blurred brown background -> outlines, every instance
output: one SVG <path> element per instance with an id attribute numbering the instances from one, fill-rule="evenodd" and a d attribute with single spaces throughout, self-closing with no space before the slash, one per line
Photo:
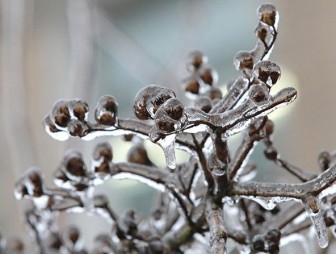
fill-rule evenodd
<path id="1" fill-rule="evenodd" d="M 84 98 L 93 109 L 97 100 L 103 94 L 113 94 L 119 102 L 121 117 L 132 116 L 133 99 L 138 89 L 152 83 L 172 88 L 183 98 L 180 80 L 187 76 L 184 66 L 185 56 L 192 50 L 199 49 L 208 55 L 211 63 L 218 70 L 221 84 L 225 84 L 238 74 L 231 63 L 236 51 L 253 49 L 255 42 L 254 29 L 257 23 L 256 10 L 262 1 L 213 0 L 209 1 L 121 0 L 0 0 L 0 108 L 0 145 L 0 230 L 4 236 L 24 235 L 23 208 L 14 198 L 12 189 L 15 181 L 24 170 L 33 165 L 40 167 L 43 171 L 46 180 L 50 185 L 52 172 L 56 168 L 66 149 L 75 147 L 88 156 L 97 141 L 91 142 L 76 140 L 61 142 L 54 140 L 45 133 L 41 124 L 44 117 L 57 99 Z M 269 1 L 276 5 L 280 13 L 279 35 L 271 59 L 279 64 L 283 71 L 282 86 L 295 86 L 299 93 L 297 101 L 279 114 L 272 115 L 277 125 L 275 141 L 283 157 L 307 170 L 317 170 L 316 157 L 321 150 L 333 150 L 336 146 L 335 128 L 336 66 L 335 40 L 336 36 L 336 2 L 331 0 L 321 1 L 286 1 Z M 121 185 L 113 182 L 101 188 L 111 199 L 121 212 L 127 207 L 137 201 L 140 212 L 145 213 L 149 209 L 153 196 L 151 191 L 131 182 Z M 119 139 L 111 142 L 121 161 L 126 148 L 122 146 Z M 116 192 L 116 186 L 122 188 L 124 205 L 120 203 L 120 192 Z M 267 173 L 269 164 L 265 164 L 263 173 Z M 98 220 L 95 224 L 99 228 L 103 222 Z"/>

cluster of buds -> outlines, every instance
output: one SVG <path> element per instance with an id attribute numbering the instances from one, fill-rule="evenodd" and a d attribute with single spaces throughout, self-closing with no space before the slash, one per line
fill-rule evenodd
<path id="1" fill-rule="evenodd" d="M 18 199 L 26 198 L 32 201 L 32 206 L 26 213 L 26 221 L 41 253 L 62 253 L 67 254 L 92 253 L 96 254 L 111 253 L 125 254 L 130 253 L 192 253 L 197 250 L 214 254 L 235 253 L 263 253 L 278 254 L 281 247 L 309 228 L 314 228 L 319 245 L 324 249 L 328 244 L 328 227 L 335 233 L 336 223 L 335 200 L 336 156 L 324 151 L 317 157 L 321 172 L 317 175 L 309 173 L 291 164 L 282 158 L 273 141 L 274 125 L 267 115 L 280 107 L 286 106 L 296 99 L 296 89 L 288 87 L 273 95 L 269 92 L 281 77 L 280 66 L 268 60 L 277 36 L 278 13 L 274 6 L 267 4 L 259 7 L 258 12 L 259 22 L 256 29 L 257 43 L 253 50 L 239 52 L 234 59 L 234 65 L 241 75 L 228 84 L 227 92 L 223 96 L 218 86 L 218 74 L 208 63 L 208 58 L 200 52 L 192 52 L 187 59 L 187 66 L 190 76 L 182 82 L 187 96 L 194 101 L 192 107 L 184 106 L 172 90 L 156 85 L 146 86 L 137 93 L 134 102 L 134 113 L 137 119 L 123 119 L 117 116 L 118 104 L 113 96 L 104 96 L 100 98 L 95 110 L 95 123 L 88 122 L 89 106 L 79 99 L 57 102 L 44 122 L 46 130 L 53 138 L 64 140 L 72 136 L 87 140 L 100 136 L 123 136 L 124 140 L 133 144 L 128 153 L 127 162 L 113 162 L 113 150 L 109 143 L 100 143 L 95 147 L 90 167 L 78 151 L 67 152 L 54 175 L 54 182 L 57 188 L 50 188 L 45 185 L 39 169 L 31 168 L 16 183 L 15 194 Z M 105 195 L 95 195 L 95 187 L 112 179 L 136 179 L 158 190 L 158 199 L 148 217 L 141 218 L 132 209 L 120 215 L 116 213 Z M 62 233 L 56 222 L 57 216 L 62 212 L 95 214 L 105 219 L 110 227 L 110 234 L 98 234 L 93 249 L 89 251 L 82 245 L 79 229 L 72 227 Z M 250 163 L 250 155 L 258 143 L 265 145 L 264 156 L 268 159 L 300 181 L 296 184 L 253 182 L 258 167 Z M 147 139 L 160 146 L 164 151 L 167 167 L 159 168 L 150 160 L 143 142 Z M 0 244 L 0 253 L 23 253 L 23 244 L 8 241 L 8 245 Z M 185 162 L 176 164 L 175 149 L 187 151 L 191 157 Z M 239 133 L 243 138 L 238 148 L 234 150 L 228 145 L 228 138 Z M 310 241 L 306 240 L 301 243 L 308 250 Z M 292 202 L 291 206 L 282 206 L 281 202 Z"/>

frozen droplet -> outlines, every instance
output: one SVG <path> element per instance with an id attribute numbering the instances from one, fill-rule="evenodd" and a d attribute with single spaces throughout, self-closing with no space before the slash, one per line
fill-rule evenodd
<path id="1" fill-rule="evenodd" d="M 326 248 L 328 245 L 328 235 L 326 226 L 323 214 L 323 212 L 320 208 L 320 202 L 317 198 L 313 197 L 308 197 L 304 203 L 306 211 L 309 215 L 312 221 L 313 226 L 314 226 L 319 246 L 322 248 Z"/>
<path id="2" fill-rule="evenodd" d="M 270 86 L 276 84 L 279 79 L 281 75 L 281 71 L 279 66 L 273 62 L 269 61 L 261 61 L 255 65 L 254 68 L 253 72 L 254 76 L 263 82 Z"/>
<path id="3" fill-rule="evenodd" d="M 274 5 L 268 4 L 264 4 L 260 6 L 257 11 L 257 15 L 259 16 L 260 21 L 261 21 L 267 25 L 270 26 L 277 27 L 279 20 L 279 14 Z"/>
<path id="4" fill-rule="evenodd" d="M 159 144 L 163 151 L 165 156 L 167 166 L 172 169 L 174 169 L 176 166 L 175 147 L 175 142 L 176 134 L 172 134 L 163 138 L 156 142 Z"/>

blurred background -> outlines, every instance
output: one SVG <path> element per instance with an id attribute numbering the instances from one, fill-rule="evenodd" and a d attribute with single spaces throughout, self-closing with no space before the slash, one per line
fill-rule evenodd
<path id="1" fill-rule="evenodd" d="M 225 84 L 238 75 L 232 64 L 234 55 L 239 51 L 253 49 L 256 39 L 253 31 L 258 22 L 255 10 L 263 1 L 212 0 L 208 1 L 106 0 L 0 0 L 0 128 L 0 233 L 5 236 L 19 235 L 23 237 L 26 233 L 23 217 L 24 207 L 14 199 L 13 186 L 15 181 L 25 169 L 31 166 L 40 166 L 47 184 L 52 184 L 51 178 L 65 151 L 70 148 L 79 149 L 86 157 L 88 162 L 93 147 L 99 140 L 91 142 L 76 140 L 61 142 L 54 140 L 43 131 L 42 120 L 58 99 L 82 98 L 88 102 L 92 110 L 101 95 L 110 94 L 116 97 L 119 103 L 119 112 L 122 117 L 132 117 L 133 98 L 140 88 L 149 84 L 156 84 L 174 89 L 179 97 L 186 102 L 180 81 L 187 76 L 184 60 L 189 52 L 197 49 L 208 55 L 211 65 L 219 71 L 220 84 L 225 91 Z M 323 150 L 332 151 L 336 146 L 335 129 L 336 125 L 335 112 L 336 86 L 335 82 L 336 64 L 335 40 L 336 36 L 335 18 L 336 2 L 331 0 L 320 2 L 312 1 L 287 1 L 269 1 L 276 5 L 280 13 L 279 36 L 270 59 L 278 64 L 282 70 L 281 86 L 294 86 L 298 91 L 298 98 L 292 105 L 271 115 L 276 124 L 275 143 L 283 158 L 306 170 L 317 171 L 317 154 Z M 143 216 L 149 211 L 155 195 L 149 188 L 131 181 L 110 181 L 97 190 L 109 196 L 113 207 L 120 213 L 132 207 Z M 262 156 L 262 148 L 258 148 L 252 158 L 260 167 L 259 179 L 267 181 L 277 175 L 276 181 L 289 181 L 286 174 L 265 161 Z M 129 145 L 118 139 L 111 139 L 116 161 L 123 161 Z M 86 224 L 81 226 L 84 231 L 109 231 L 100 218 L 90 218 Z M 148 144 L 151 158 L 159 165 L 164 165 L 162 150 Z M 76 223 L 86 217 L 74 215 L 60 217 L 60 224 Z M 179 161 L 185 159 L 187 155 L 179 153 Z M 86 236 L 89 243 L 93 233 Z"/>

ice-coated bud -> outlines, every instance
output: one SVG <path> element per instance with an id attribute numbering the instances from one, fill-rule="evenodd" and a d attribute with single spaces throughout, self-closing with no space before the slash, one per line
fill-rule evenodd
<path id="1" fill-rule="evenodd" d="M 106 208 L 108 205 L 108 199 L 105 195 L 99 194 L 100 195 L 95 195 L 94 198 L 94 206 L 98 208 Z"/>
<path id="2" fill-rule="evenodd" d="M 75 119 L 69 122 L 67 128 L 70 135 L 76 137 L 83 137 L 87 134 L 88 128 L 88 126 L 83 122 L 79 120 Z"/>
<path id="3" fill-rule="evenodd" d="M 46 244 L 50 249 L 59 251 L 60 249 L 63 245 L 63 244 L 62 240 L 59 234 L 57 233 L 51 233 L 46 240 L 47 242 L 47 244 Z"/>
<path id="4" fill-rule="evenodd" d="M 200 83 L 199 83 L 198 79 L 195 78 L 195 77 L 191 77 L 189 78 L 183 82 L 184 84 L 184 88 L 186 92 L 193 94 L 199 94 L 200 87 Z"/>
<path id="5" fill-rule="evenodd" d="M 212 106 L 212 102 L 211 101 L 208 97 L 202 96 L 196 99 L 194 104 L 195 108 L 199 109 L 207 113 L 211 110 Z"/>
<path id="6" fill-rule="evenodd" d="M 193 51 L 195 52 L 191 52 L 187 57 L 186 62 L 186 66 L 189 71 L 195 71 L 199 69 L 200 67 L 208 62 L 208 58 L 205 55 L 198 51 Z"/>
<path id="7" fill-rule="evenodd" d="M 165 133 L 170 133 L 176 131 L 176 130 L 179 126 L 179 121 L 182 117 L 184 114 L 184 107 L 182 103 L 177 99 L 176 98 L 172 98 L 168 100 L 159 108 L 159 109 L 156 113 L 154 118 L 156 126 L 160 132 Z"/>
<path id="8" fill-rule="evenodd" d="M 113 253 L 113 247 L 112 249 L 113 243 L 110 235 L 106 234 L 102 233 L 104 234 L 99 234 L 99 235 L 95 237 L 95 243 L 97 246 L 94 252 L 94 254 L 100 254 Z"/>
<path id="9" fill-rule="evenodd" d="M 279 20 L 279 16 L 278 12 L 274 6 L 270 4 L 263 4 L 258 8 L 257 13 L 259 17 L 260 21 L 270 26 L 277 26 L 278 20 Z"/>
<path id="10" fill-rule="evenodd" d="M 134 134 L 124 134 L 123 137 L 124 141 L 128 142 L 132 141 L 132 140 L 134 136 Z"/>
<path id="11" fill-rule="evenodd" d="M 104 159 L 102 160 L 112 161 L 113 157 L 113 151 L 111 146 L 110 143 L 106 142 L 102 143 L 100 143 L 96 145 L 94 150 L 93 155 L 94 160 L 99 160 Z"/>
<path id="12" fill-rule="evenodd" d="M 134 210 L 129 210 L 122 216 L 120 225 L 124 232 L 129 235 L 135 235 L 138 229 L 138 219 L 137 215 Z"/>
<path id="13" fill-rule="evenodd" d="M 276 64 L 270 61 L 261 61 L 255 65 L 253 72 L 254 76 L 256 77 L 263 82 L 270 86 L 271 86 L 277 83 L 278 80 L 280 79 L 281 73 L 280 67 Z"/>
<path id="14" fill-rule="evenodd" d="M 57 125 L 61 127 L 66 127 L 71 119 L 70 113 L 69 111 L 68 102 L 64 100 L 60 100 L 55 103 L 51 112 L 51 118 L 53 122 Z"/>
<path id="15" fill-rule="evenodd" d="M 264 151 L 264 154 L 266 158 L 273 161 L 278 159 L 278 151 L 272 146 L 267 147 Z"/>
<path id="16" fill-rule="evenodd" d="M 249 92 L 249 94 L 248 94 L 251 100 L 257 105 L 262 105 L 268 100 L 269 96 L 269 90 L 263 85 L 254 84 L 250 87 Z"/>
<path id="17" fill-rule="evenodd" d="M 276 229 L 271 229 L 273 230 L 268 231 L 265 236 L 265 238 L 268 242 L 279 243 L 279 242 L 281 238 L 281 234 L 280 230 Z"/>
<path id="18" fill-rule="evenodd" d="M 127 160 L 128 162 L 140 164 L 145 165 L 152 166 L 153 164 L 150 160 L 148 156 L 147 152 L 145 148 L 142 144 L 135 144 L 128 152 L 127 156 Z"/>
<path id="19" fill-rule="evenodd" d="M 326 151 L 321 152 L 318 156 L 318 163 L 321 170 L 324 171 L 328 169 L 329 168 L 332 161 L 332 157 L 330 153 Z"/>
<path id="20" fill-rule="evenodd" d="M 23 175 L 16 183 L 14 192 L 17 199 L 21 199 L 25 197 L 40 197 L 45 194 L 45 190 L 42 178 L 40 172 L 40 170 L 36 168 L 29 168 Z"/>
<path id="21" fill-rule="evenodd" d="M 258 39 L 266 44 L 268 44 L 267 37 L 269 36 L 268 34 L 268 30 L 265 25 L 264 26 L 262 22 L 260 22 L 255 29 L 255 32 Z"/>
<path id="22" fill-rule="evenodd" d="M 272 120 L 268 119 L 267 120 L 265 124 L 265 125 L 264 129 L 265 127 L 266 136 L 269 136 L 273 134 L 274 130 L 274 124 Z"/>
<path id="23" fill-rule="evenodd" d="M 43 124 L 47 129 L 48 127 L 48 130 L 52 133 L 58 132 L 59 130 L 52 120 L 50 114 L 48 114 L 45 118 Z"/>
<path id="24" fill-rule="evenodd" d="M 180 120 L 183 115 L 184 111 L 184 107 L 181 101 L 175 98 L 171 98 L 164 103 L 161 108 L 169 117 L 175 120 Z"/>
<path id="25" fill-rule="evenodd" d="M 87 169 L 83 160 L 82 156 L 79 152 L 75 151 L 72 150 L 67 152 L 64 157 L 62 165 L 64 166 L 66 176 L 71 180 L 74 181 L 80 181 L 81 178 L 86 177 Z"/>
<path id="26" fill-rule="evenodd" d="M 77 241 L 78 241 L 80 237 L 80 233 L 79 229 L 75 226 L 70 226 L 67 231 L 67 237 L 72 244 L 75 245 Z"/>
<path id="27" fill-rule="evenodd" d="M 134 112 L 136 117 L 141 120 L 153 119 L 156 112 L 162 104 L 166 101 L 171 98 L 175 98 L 176 96 L 174 92 L 170 89 L 155 85 L 150 85 L 143 88 L 139 91 L 135 97 L 134 104 Z"/>
<path id="28" fill-rule="evenodd" d="M 83 121 L 87 120 L 87 116 L 89 111 L 89 107 L 87 103 L 84 101 L 79 99 L 76 99 L 69 101 L 69 107 L 72 111 L 74 115 L 79 121 Z"/>
<path id="29" fill-rule="evenodd" d="M 254 65 L 253 54 L 249 52 L 245 51 L 241 51 L 237 53 L 234 59 L 234 65 L 237 70 L 248 71 L 252 70 Z"/>
<path id="30" fill-rule="evenodd" d="M 95 113 L 95 119 L 97 123 L 104 125 L 111 126 L 115 125 L 117 119 L 118 111 L 118 104 L 116 100 L 113 96 L 105 95 L 100 98 L 97 103 Z"/>
<path id="31" fill-rule="evenodd" d="M 212 100 L 215 100 L 222 99 L 222 94 L 221 90 L 217 87 L 211 87 L 210 90 L 209 90 L 204 94 L 207 96 Z"/>
<path id="32" fill-rule="evenodd" d="M 6 252 L 4 253 L 15 254 L 19 254 L 24 253 L 25 249 L 25 247 L 23 241 L 21 239 L 14 237 L 16 238 L 9 238 L 6 243 L 5 250 L 6 248 Z M 0 253 L 2 253 L 1 249 L 1 245 L 0 248 Z"/>
<path id="33" fill-rule="evenodd" d="M 263 236 L 261 235 L 255 235 L 252 240 L 252 249 L 256 252 L 260 252 L 265 251 L 265 240 Z"/>
<path id="34" fill-rule="evenodd" d="M 158 238 L 153 238 L 155 239 L 150 240 L 148 244 L 150 254 L 160 254 L 164 253 L 165 249 L 163 242 Z"/>
<path id="35" fill-rule="evenodd" d="M 204 83 L 205 84 L 212 86 L 216 85 L 218 82 L 218 74 L 216 70 L 212 68 L 207 67 L 200 70 L 200 76 Z"/>

